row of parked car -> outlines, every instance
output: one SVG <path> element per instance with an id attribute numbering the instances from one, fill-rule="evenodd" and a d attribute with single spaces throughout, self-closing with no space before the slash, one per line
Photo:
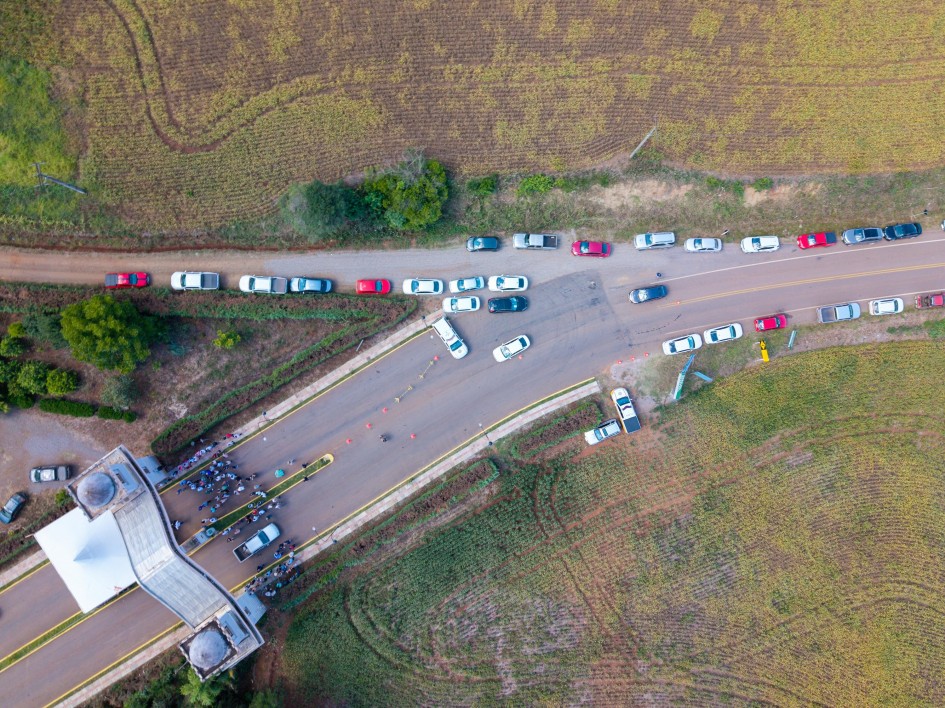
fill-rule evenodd
<path id="1" fill-rule="evenodd" d="M 266 276 L 244 275 L 239 279 L 239 290 L 248 293 L 283 294 L 288 292 L 297 293 L 326 293 L 332 291 L 333 285 L 331 281 L 323 278 Z M 178 291 L 197 290 L 218 290 L 220 285 L 219 273 L 207 272 L 194 272 L 184 271 L 173 273 L 171 277 L 171 288 Z M 128 273 L 106 273 L 105 278 L 105 289 L 141 288 L 151 284 L 150 274 L 143 272 L 132 272 Z"/>

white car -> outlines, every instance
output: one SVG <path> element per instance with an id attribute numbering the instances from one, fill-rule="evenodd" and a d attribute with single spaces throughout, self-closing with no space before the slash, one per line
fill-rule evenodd
<path id="1" fill-rule="evenodd" d="M 587 444 L 594 445 L 602 441 L 619 434 L 621 427 L 617 419 L 610 419 L 590 431 L 585 432 L 584 436 Z"/>
<path id="2" fill-rule="evenodd" d="M 454 359 L 460 359 L 464 357 L 468 354 L 468 348 L 458 334 L 448 319 L 445 316 L 439 315 L 431 322 L 430 326 L 447 347 Z"/>
<path id="3" fill-rule="evenodd" d="M 870 301 L 869 306 L 870 315 L 878 315 L 897 314 L 902 312 L 904 308 L 904 303 L 902 298 L 884 298 Z"/>
<path id="4" fill-rule="evenodd" d="M 442 294 L 444 286 L 443 281 L 437 279 L 423 278 L 415 278 L 403 281 L 403 293 L 417 295 L 437 295 Z"/>
<path id="5" fill-rule="evenodd" d="M 480 299 L 475 296 L 467 296 L 461 297 L 445 298 L 442 303 L 443 312 L 452 313 L 473 312 L 480 309 Z"/>
<path id="6" fill-rule="evenodd" d="M 498 362 L 502 362 L 510 359 L 524 351 L 529 347 L 531 343 L 529 338 L 525 335 L 521 335 L 494 349 L 493 353 L 494 359 Z"/>
<path id="7" fill-rule="evenodd" d="M 611 391 L 611 398 L 616 408 L 621 422 L 625 431 L 629 434 L 637 431 L 641 429 L 641 423 L 626 388 L 621 387 Z"/>
<path id="8" fill-rule="evenodd" d="M 485 281 L 483 277 L 479 276 L 471 277 L 449 281 L 449 288 L 450 292 L 455 294 L 485 288 Z"/>
<path id="9" fill-rule="evenodd" d="M 675 245 L 675 232 L 655 232 L 653 233 L 637 234 L 634 238 L 634 245 L 637 250 L 647 250 L 671 247 Z"/>
<path id="10" fill-rule="evenodd" d="M 498 276 L 491 276 L 488 280 L 488 290 L 495 292 L 510 292 L 525 291 L 529 284 L 528 279 L 524 276 L 518 276 L 500 275 Z"/>
<path id="11" fill-rule="evenodd" d="M 770 235 L 768 236 L 756 236 L 743 238 L 740 245 L 742 251 L 746 253 L 760 253 L 777 251 L 780 247 L 780 242 L 777 236 Z"/>
<path id="12" fill-rule="evenodd" d="M 688 252 L 720 252 L 722 249 L 722 243 L 721 239 L 715 238 L 690 238 L 685 241 L 684 246 L 684 250 Z"/>
<path id="13" fill-rule="evenodd" d="M 219 288 L 219 274 L 210 272 L 174 272 L 171 277 L 171 288 L 175 290 L 215 290 Z"/>
<path id="14" fill-rule="evenodd" d="M 240 278 L 239 284 L 239 288 L 242 292 L 251 293 L 278 294 L 285 294 L 288 289 L 288 281 L 285 277 L 269 276 L 259 276 L 245 275 Z"/>
<path id="15" fill-rule="evenodd" d="M 672 355 L 680 353 L 687 353 L 699 349 L 702 345 L 702 340 L 698 333 L 693 333 L 686 336 L 664 342 L 662 345 L 663 352 L 667 355 Z"/>
<path id="16" fill-rule="evenodd" d="M 727 325 L 706 330 L 703 334 L 705 344 L 732 341 L 743 336 L 743 328 L 738 322 Z"/>

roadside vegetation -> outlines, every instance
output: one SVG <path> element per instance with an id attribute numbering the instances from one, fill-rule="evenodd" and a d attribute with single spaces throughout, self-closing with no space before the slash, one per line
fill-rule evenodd
<path id="1" fill-rule="evenodd" d="M 945 655 L 927 633 L 939 623 L 934 607 L 943 588 L 939 538 L 945 507 L 941 493 L 944 424 L 934 415 L 945 389 L 935 364 L 945 352 L 936 340 L 839 347 L 786 357 L 711 384 L 646 418 L 642 431 L 588 450 L 577 434 L 595 423 L 585 402 L 544 425 L 489 451 L 497 476 L 473 464 L 382 524 L 323 555 L 283 599 L 283 609 L 297 612 L 276 655 L 276 681 L 290 687 L 287 703 L 344 703 L 591 702 L 664 701 L 709 703 L 727 700 L 839 704 L 943 702 L 945 687 L 937 680 Z"/>

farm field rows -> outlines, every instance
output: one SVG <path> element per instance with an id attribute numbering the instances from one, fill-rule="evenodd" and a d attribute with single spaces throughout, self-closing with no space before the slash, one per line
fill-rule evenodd
<path id="1" fill-rule="evenodd" d="M 63 0 L 52 18 L 58 59 L 83 102 L 81 178 L 106 205 L 133 222 L 170 227 L 211 226 L 270 213 L 290 183 L 318 178 L 327 182 L 399 156 L 405 148 L 418 145 L 459 172 L 575 170 L 628 153 L 657 120 L 660 126 L 654 146 L 672 162 L 736 173 L 866 172 L 939 166 L 944 159 L 945 97 L 939 31 L 945 23 L 945 5 L 894 0 L 880 4 L 832 0 L 815 4 L 719 1 L 704 5 L 685 1 L 580 3 L 561 0 L 472 3 L 395 2 L 378 5 L 350 2 L 256 0 L 198 3 Z"/>
<path id="2" fill-rule="evenodd" d="M 603 704 L 675 701 L 691 703 L 863 705 L 869 703 L 941 704 L 944 698 L 940 599 L 945 581 L 941 550 L 943 540 L 945 426 L 927 411 L 939 410 L 944 390 L 939 343 L 905 342 L 824 350 L 788 357 L 707 386 L 647 422 L 643 431 L 588 450 L 575 434 L 595 423 L 599 413 L 580 403 L 571 416 L 494 447 L 497 473 L 471 466 L 468 494 L 446 485 L 337 552 L 308 577 L 322 588 L 283 607 L 297 613 L 277 661 L 293 702 L 443 704 L 507 701 Z"/>

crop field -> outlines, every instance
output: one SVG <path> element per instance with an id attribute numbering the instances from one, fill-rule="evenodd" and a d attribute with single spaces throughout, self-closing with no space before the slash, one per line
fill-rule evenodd
<path id="1" fill-rule="evenodd" d="M 943 622 L 945 515 L 945 427 L 939 414 L 945 390 L 942 345 L 925 341 L 824 350 L 788 357 L 705 387 L 646 423 L 642 432 L 588 449 L 557 422 L 531 434 L 544 440 L 553 428 L 563 442 L 551 448 L 530 440 L 504 441 L 494 449 L 497 474 L 464 472 L 476 482 L 465 495 L 447 486 L 437 494 L 455 506 L 422 500 L 402 513 L 429 525 L 392 541 L 391 528 L 375 530 L 341 548 L 318 570 L 326 582 L 301 604 L 278 657 L 277 680 L 285 680 L 291 704 L 416 705 L 575 703 L 602 705 L 645 703 L 727 704 L 940 705 L 945 702 Z M 586 406 L 575 408 L 570 427 L 579 430 L 594 418 Z"/>
<path id="2" fill-rule="evenodd" d="M 656 122 L 660 126 L 653 146 L 673 162 L 736 173 L 866 172 L 939 166 L 945 162 L 945 96 L 941 42 L 945 5 L 929 0 L 782 2 L 660 0 L 576 2 L 572 0 L 453 3 L 420 0 L 368 3 L 345 0 L 242 0 L 181 3 L 162 0 L 62 0 L 50 11 L 54 47 L 39 54 L 56 57 L 59 94 L 78 93 L 84 113 L 75 131 L 81 144 L 80 179 L 104 204 L 133 222 L 166 226 L 211 226 L 272 213 L 276 200 L 291 183 L 316 178 L 329 181 L 398 157 L 406 147 L 420 147 L 461 173 L 575 170 L 629 153 Z"/>

